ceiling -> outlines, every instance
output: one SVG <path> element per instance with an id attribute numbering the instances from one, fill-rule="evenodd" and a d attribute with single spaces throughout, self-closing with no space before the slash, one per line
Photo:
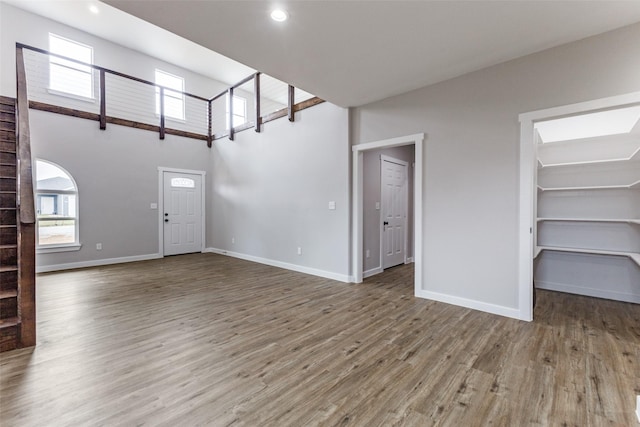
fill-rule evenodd
<path id="1" fill-rule="evenodd" d="M 257 69 L 344 107 L 361 105 L 405 92 L 522 56 L 634 23 L 640 22 L 640 1 L 398 1 L 287 1 L 103 0 L 108 4 L 149 22 L 140 21 L 98 1 L 29 1 L 9 0 L 20 7 L 35 9 L 50 5 L 45 15 L 132 48 L 229 83 L 239 80 Z M 89 3 L 98 4 L 101 9 L 98 19 L 100 30 L 83 28 L 81 22 L 73 23 L 73 8 L 87 9 Z M 274 6 L 284 7 L 290 15 L 289 21 L 277 24 L 268 17 Z M 207 48 L 240 62 L 229 61 L 203 47 Z M 182 37 L 172 36 L 162 28 Z M 218 67 L 229 67 L 227 73 Z"/>

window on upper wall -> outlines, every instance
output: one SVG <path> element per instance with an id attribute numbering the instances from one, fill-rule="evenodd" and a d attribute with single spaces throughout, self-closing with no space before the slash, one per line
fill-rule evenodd
<path id="1" fill-rule="evenodd" d="M 78 194 L 77 187 L 71 175 L 58 165 L 44 160 L 36 160 L 36 197 L 37 227 L 36 240 L 38 249 L 45 249 L 71 250 L 79 248 L 78 207 Z"/>
<path id="2" fill-rule="evenodd" d="M 93 78 L 93 71 L 92 67 L 50 55 L 49 58 L 49 89 L 53 91 L 85 98 L 94 99 Z M 49 33 L 49 49 L 51 53 L 57 54 L 89 64 L 93 64 L 93 48 L 89 46 Z"/>
<path id="3" fill-rule="evenodd" d="M 233 95 L 233 127 L 235 128 L 244 124 L 247 122 L 247 116 L 246 99 L 240 96 Z M 230 121 L 229 118 L 230 113 L 229 102 L 229 97 L 227 94 L 226 103 L 226 129 L 229 129 L 229 125 Z"/>
<path id="4" fill-rule="evenodd" d="M 184 107 L 185 101 L 183 93 L 184 91 L 184 80 L 182 77 L 176 76 L 158 69 L 155 69 L 155 83 L 164 87 L 164 113 L 165 117 L 181 120 L 185 120 L 185 109 Z M 156 114 L 160 115 L 160 88 L 156 88 Z"/>

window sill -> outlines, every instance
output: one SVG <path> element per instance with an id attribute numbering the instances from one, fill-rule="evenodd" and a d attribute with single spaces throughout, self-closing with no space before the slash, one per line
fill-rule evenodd
<path id="1" fill-rule="evenodd" d="M 41 246 L 36 248 L 36 254 L 49 253 L 80 251 L 82 244 L 68 244 L 66 245 L 61 245 Z"/>
<path id="2" fill-rule="evenodd" d="M 95 104 L 96 102 L 96 98 L 94 97 L 86 97 L 67 92 L 57 90 L 49 88 L 47 90 L 50 94 L 64 97 L 81 101 Z"/>

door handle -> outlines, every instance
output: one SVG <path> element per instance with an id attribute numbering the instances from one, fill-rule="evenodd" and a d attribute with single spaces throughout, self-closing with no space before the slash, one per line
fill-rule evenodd
<path id="1" fill-rule="evenodd" d="M 169 221 L 170 220 L 166 219 L 163 221 L 168 223 Z"/>
<path id="2" fill-rule="evenodd" d="M 388 221 L 384 221 L 383 224 L 385 226 L 389 224 Z"/>
<path id="3" fill-rule="evenodd" d="M 169 214 L 168 213 L 164 213 L 164 215 L 166 218 Z"/>

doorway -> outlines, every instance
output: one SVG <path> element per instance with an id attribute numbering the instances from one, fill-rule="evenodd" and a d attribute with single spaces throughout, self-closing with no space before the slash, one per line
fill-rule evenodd
<path id="1" fill-rule="evenodd" d="M 160 202 L 159 210 L 160 216 L 160 253 L 164 256 L 200 252 L 204 251 L 205 231 L 204 220 L 205 216 L 204 201 L 204 172 L 159 168 L 160 192 Z"/>
<path id="2" fill-rule="evenodd" d="M 555 127 L 564 121 L 581 120 L 590 125 L 599 122 L 601 114 L 640 105 L 640 92 L 527 113 L 521 115 L 520 170 L 519 273 L 519 299 L 520 319 L 533 320 L 533 288 L 534 278 L 545 288 L 610 298 L 632 291 L 640 293 L 640 289 L 595 289 L 591 284 L 589 289 L 582 286 L 597 277 L 630 276 L 638 277 L 640 262 L 639 247 L 634 245 L 633 235 L 639 235 L 638 224 L 640 217 L 637 173 L 640 169 L 630 164 L 638 153 L 632 140 L 630 145 L 627 136 L 600 141 L 605 134 L 568 137 L 540 136 L 541 124 Z M 549 279 L 551 266 L 558 272 L 557 266 L 566 269 L 565 280 Z M 546 265 L 537 269 L 539 274 L 534 277 L 534 262 L 537 267 L 543 257 Z M 613 155 L 619 149 L 630 151 L 630 155 Z M 578 277 L 584 277 L 579 286 L 571 281 Z M 619 281 L 606 279 L 607 284 Z M 626 241 L 631 243 L 626 246 L 619 246 Z M 587 126 L 578 126 L 583 132 Z M 599 272 L 590 271 L 598 266 Z M 575 269 L 579 265 L 586 268 Z"/>
<path id="3" fill-rule="evenodd" d="M 353 153 L 353 186 L 352 233 L 352 282 L 361 283 L 364 275 L 363 261 L 366 254 L 364 248 L 364 164 L 365 153 L 375 150 L 413 145 L 415 154 L 414 181 L 412 195 L 413 202 L 412 214 L 415 219 L 413 226 L 413 234 L 415 241 L 413 245 L 414 251 L 413 256 L 415 272 L 414 279 L 414 295 L 420 296 L 422 285 L 422 192 L 423 170 L 423 147 L 424 133 L 412 135 L 356 145 L 352 147 Z M 368 271 L 368 276 L 377 272 Z M 382 264 L 379 264 L 379 271 L 382 271 Z"/>

